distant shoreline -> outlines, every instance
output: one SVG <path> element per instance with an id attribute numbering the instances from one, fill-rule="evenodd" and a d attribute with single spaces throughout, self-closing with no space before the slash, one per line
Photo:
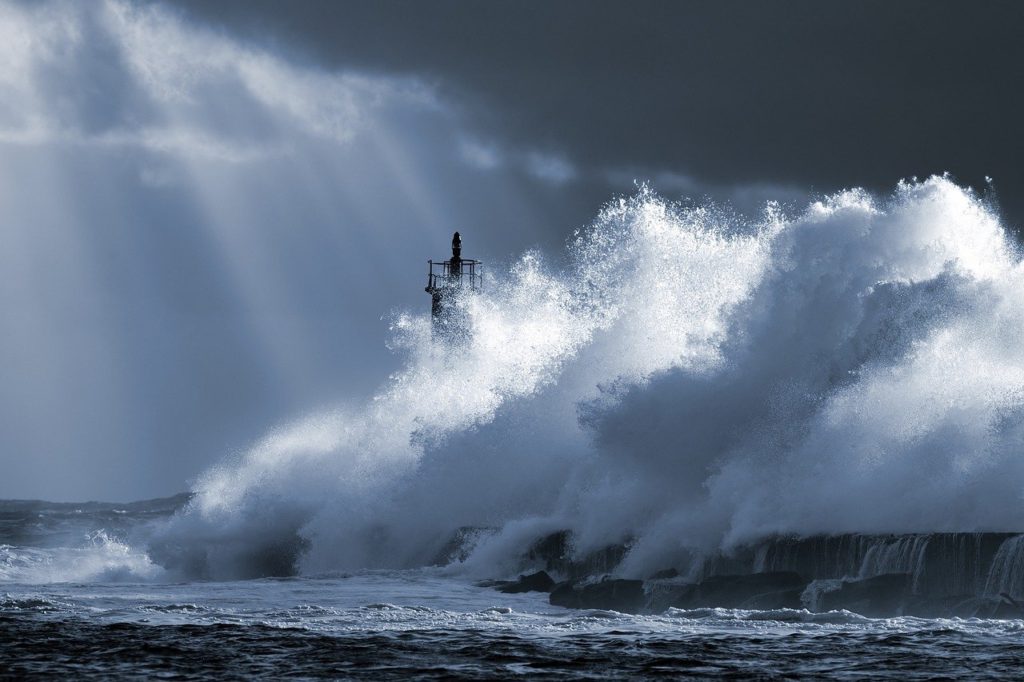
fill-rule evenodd
<path id="1" fill-rule="evenodd" d="M 36 499 L 0 499 L 0 512 L 9 512 L 39 510 L 44 509 L 93 511 L 114 508 L 127 511 L 143 511 L 176 510 L 182 508 L 194 497 L 195 493 L 191 492 L 182 492 L 172 496 L 127 502 L 110 502 L 96 501 L 74 502 L 53 502 Z"/>

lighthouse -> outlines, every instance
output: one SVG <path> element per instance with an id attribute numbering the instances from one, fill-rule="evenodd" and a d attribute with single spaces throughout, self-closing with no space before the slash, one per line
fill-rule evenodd
<path id="1" fill-rule="evenodd" d="M 468 332 L 468 322 L 458 303 L 459 298 L 467 292 L 476 292 L 482 288 L 482 263 L 478 260 L 462 258 L 462 240 L 459 232 L 455 232 L 452 241 L 452 255 L 450 259 L 440 261 L 428 260 L 428 281 L 425 291 L 431 295 L 432 324 L 435 335 L 440 334 L 450 339 L 464 337 Z"/>

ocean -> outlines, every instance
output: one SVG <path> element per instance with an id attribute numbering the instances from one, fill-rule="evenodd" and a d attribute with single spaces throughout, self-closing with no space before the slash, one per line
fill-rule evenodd
<path id="1" fill-rule="evenodd" d="M 1024 592 L 1024 458 L 1024 355 L 1022 348 L 1024 270 L 1018 246 L 986 199 L 944 177 L 900 184 L 888 198 L 855 189 L 823 198 L 796 212 L 769 204 L 759 220 L 742 220 L 720 207 L 671 203 L 647 189 L 610 203 L 570 244 L 559 268 L 536 251 L 489 273 L 483 290 L 451 299 L 467 331 L 454 339 L 438 338 L 427 312 L 391 316 L 391 348 L 405 359 L 372 400 L 317 412 L 270 430 L 247 450 L 226 457 L 197 477 L 189 496 L 120 505 L 6 501 L 0 507 L 0 674 L 87 677 L 556 677 L 1019 677 Z M 556 581 L 616 579 L 624 582 L 566 588 L 554 606 L 545 592 L 505 594 L 483 584 L 544 568 Z M 600 594 L 634 594 L 628 609 Z"/>
<path id="2" fill-rule="evenodd" d="M 500 135 L 523 124 L 437 73 L 367 69 L 282 43 L 256 24 L 237 33 L 156 1 L 0 2 L 0 317 L 0 479 L 3 497 L 105 495 L 125 501 L 189 489 L 175 498 L 116 504 L 0 501 L 0 677 L 135 678 L 644 677 L 1019 678 L 1024 635 L 1024 260 L 1019 228 L 1002 220 L 993 180 L 972 188 L 948 174 L 900 181 L 888 192 L 853 188 L 828 193 L 765 181 L 796 177 L 797 157 L 774 165 L 749 129 L 736 137 L 763 170 L 701 177 L 697 166 L 585 165 L 602 155 L 562 156 L 545 115 L 540 138 Z M 938 91 L 949 68 L 924 59 L 902 67 L 910 90 Z M 980 114 L 958 142 L 978 161 L 994 126 Z M 628 195 L 610 195 L 583 226 L 579 204 L 636 174 Z M 820 83 L 852 80 L 821 62 L 804 71 Z M 592 89 L 597 102 L 625 101 L 613 78 Z M 670 148 L 677 136 L 652 127 L 642 148 Z M 745 76 L 728 87 L 792 100 Z M 522 574 L 549 592 L 501 592 Z M 812 114 L 809 132 L 828 150 L 827 121 Z M 872 162 L 921 151 L 910 137 Z M 837 158 L 829 179 L 868 176 Z M 600 61 L 629 79 L 612 43 Z M 655 189 L 733 197 L 735 206 Z M 977 102 L 938 99 L 958 117 Z M 467 242 L 437 263 L 456 229 Z M 852 79 L 854 100 L 869 102 L 870 88 Z M 936 148 L 917 159 L 926 165 L 942 162 Z M 545 85 L 544 102 L 569 101 Z M 735 111 L 712 126 L 725 131 Z"/>
<path id="3" fill-rule="evenodd" d="M 867 618 L 845 610 L 814 613 L 801 609 L 668 609 L 658 614 L 634 615 L 595 609 L 568 609 L 550 605 L 546 593 L 503 594 L 449 567 L 363 570 L 343 573 L 227 581 L 177 580 L 128 544 L 167 520 L 184 498 L 133 505 L 57 505 L 0 501 L 0 677 L 220 679 L 278 678 L 379 679 L 500 679 L 525 676 L 555 679 L 598 679 L 670 677 L 775 679 L 801 677 L 848 679 L 1018 678 L 1024 661 L 1024 621 L 969 618 Z"/>

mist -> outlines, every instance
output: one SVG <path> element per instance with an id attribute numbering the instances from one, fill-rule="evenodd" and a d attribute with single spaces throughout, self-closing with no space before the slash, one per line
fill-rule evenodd
<path id="1" fill-rule="evenodd" d="M 1024 367 L 1016 339 L 1023 312 L 1015 300 L 1022 273 L 1017 247 L 984 199 L 940 176 L 918 183 L 901 183 L 889 197 L 849 190 L 817 201 L 789 216 L 770 203 L 759 222 L 744 221 L 711 205 L 693 208 L 664 200 L 648 189 L 608 205 L 569 247 L 565 269 L 551 268 L 540 252 L 527 253 L 482 294 L 463 301 L 473 329 L 470 344 L 451 346 L 431 336 L 427 314 L 400 314 L 393 320 L 394 345 L 406 354 L 405 364 L 362 409 L 322 414 L 274 431 L 252 451 L 212 469 L 200 482 L 192 506 L 153 544 L 156 561 L 220 578 L 266 572 L 265 558 L 293 557 L 302 573 L 427 565 L 459 527 L 491 529 L 459 569 L 486 575 L 515 570 L 524 546 L 554 530 L 570 529 L 579 555 L 612 543 L 631 543 L 622 571 L 640 576 L 698 553 L 725 550 L 775 535 L 1013 530 L 1021 525 L 1018 501 L 1024 482 L 1019 455 Z"/>
<path id="2" fill-rule="evenodd" d="M 322 69 L 191 23 L 163 6 L 114 1 L 95 3 L 58 2 L 0 4 L 0 149 L 0 303 L 4 311 L 0 324 L 0 445 L 4 466 L 0 497 L 131 500 L 186 491 L 205 468 L 232 452 L 245 451 L 269 427 L 319 408 L 364 399 L 400 361 L 385 346 L 390 311 L 429 306 L 423 287 L 426 259 L 443 257 L 452 231 L 462 229 L 474 257 L 498 260 L 536 244 L 559 244 L 573 227 L 573 207 L 553 201 L 552 180 L 533 175 L 524 151 L 483 158 L 461 126 L 459 104 L 440 99 L 432 85 L 414 78 Z"/>
<path id="3" fill-rule="evenodd" d="M 483 127 L 479 106 L 416 74 L 325 67 L 284 45 L 255 42 L 206 26 L 163 5 L 110 1 L 87 6 L 66 2 L 3 5 L 4 57 L 0 179 L 4 329 L 0 342 L 6 497 L 137 499 L 194 489 L 194 504 L 153 545 L 183 550 L 181 565 L 216 575 L 248 574 L 266 548 L 284 547 L 304 572 L 426 563 L 460 526 L 498 529 L 473 562 L 491 566 L 546 529 L 572 528 L 580 551 L 633 537 L 629 566 L 639 570 L 696 548 L 725 547 L 774 533 L 1012 529 L 1021 473 L 1012 454 L 1018 442 L 1019 360 L 1013 350 L 1018 253 L 991 192 L 981 195 L 947 175 L 901 182 L 892 194 L 855 189 L 824 194 L 785 183 L 713 184 L 679 173 L 631 168 L 586 168 L 547 145 L 516 145 Z M 464 233 L 468 255 L 487 261 L 485 293 L 464 302 L 473 327 L 470 347 L 448 349 L 430 335 L 423 261 L 442 256 L 454 228 Z"/>

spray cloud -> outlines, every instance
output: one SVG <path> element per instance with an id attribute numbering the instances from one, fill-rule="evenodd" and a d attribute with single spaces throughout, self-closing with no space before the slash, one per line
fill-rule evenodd
<path id="1" fill-rule="evenodd" d="M 470 569 L 493 572 L 508 568 L 525 543 L 552 529 L 570 528 L 580 552 L 628 537 L 637 539 L 622 570 L 642 573 L 695 550 L 727 547 L 777 533 L 1020 530 L 1024 477 L 1024 351 L 1020 349 L 1022 269 L 1015 247 L 986 203 L 944 176 L 903 184 L 885 200 L 856 189 L 830 196 L 789 217 L 772 204 L 755 225 L 710 206 L 683 207 L 645 190 L 605 206 L 595 221 L 570 244 L 570 266 L 553 273 L 540 253 L 527 253 L 505 273 L 493 275 L 486 292 L 464 301 L 474 332 L 458 349 L 431 342 L 428 315 L 401 314 L 393 321 L 394 346 L 408 361 L 363 408 L 316 416 L 274 432 L 237 460 L 210 471 L 199 483 L 195 503 L 154 541 L 154 551 L 223 577 L 267 571 L 259 562 L 297 559 L 302 572 L 427 564 L 457 527 L 474 526 L 498 529 L 465 564 Z"/>

